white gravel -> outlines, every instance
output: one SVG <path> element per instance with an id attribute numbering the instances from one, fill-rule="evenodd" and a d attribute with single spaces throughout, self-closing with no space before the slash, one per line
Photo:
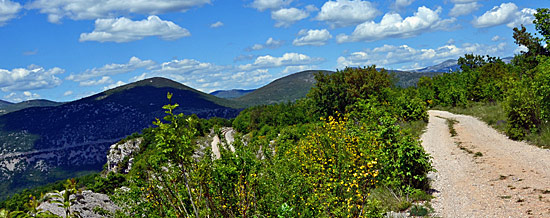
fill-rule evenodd
<path id="1" fill-rule="evenodd" d="M 448 112 L 432 110 L 428 111 L 430 120 L 426 131 L 421 137 L 423 146 L 433 158 L 433 165 L 437 172 L 429 175 L 432 180 L 435 199 L 431 202 L 436 212 L 435 216 L 444 217 L 550 217 L 550 150 L 543 149 L 521 142 L 512 141 L 483 122 L 470 116 L 452 114 Z M 459 123 L 455 124 L 457 136 L 451 137 L 445 118 L 456 119 Z M 482 157 L 474 157 L 475 152 L 481 152 Z"/>

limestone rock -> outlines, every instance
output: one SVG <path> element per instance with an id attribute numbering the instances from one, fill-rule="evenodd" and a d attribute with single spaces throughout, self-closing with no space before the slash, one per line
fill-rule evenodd
<path id="1" fill-rule="evenodd" d="M 105 217 L 108 215 L 98 211 L 106 212 L 114 215 L 116 211 L 121 209 L 115 204 L 111 201 L 107 195 L 93 192 L 88 190 L 86 190 L 79 194 L 74 194 L 69 197 L 76 200 L 71 206 L 71 212 L 78 211 L 82 217 L 86 218 L 91 217 Z M 38 208 L 45 211 L 49 211 L 58 216 L 65 217 L 65 210 L 61 207 L 56 204 L 48 202 L 43 202 Z M 64 191 L 60 192 L 64 194 Z"/>
<path id="2" fill-rule="evenodd" d="M 133 139 L 127 141 L 123 143 L 119 143 L 111 145 L 109 152 L 107 156 L 107 168 L 106 175 L 110 172 L 119 173 L 123 173 L 127 174 L 130 170 L 133 162 L 133 154 L 138 151 L 141 144 L 144 138 L 137 138 Z M 127 164 L 123 163 L 126 158 L 129 158 Z"/>

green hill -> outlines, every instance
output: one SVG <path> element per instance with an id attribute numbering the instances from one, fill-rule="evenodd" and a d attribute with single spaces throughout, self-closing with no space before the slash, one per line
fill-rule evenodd
<path id="1" fill-rule="evenodd" d="M 42 107 L 57 106 L 63 104 L 63 103 L 42 99 L 38 99 L 34 100 L 29 100 L 14 104 L 11 103 L 7 104 L 0 103 L 0 115 L 1 115 L 31 107 Z"/>
<path id="2" fill-rule="evenodd" d="M 258 105 L 280 103 L 290 101 L 292 102 L 304 97 L 315 84 L 314 74 L 318 72 L 333 73 L 333 71 L 319 70 L 308 70 L 289 75 L 278 79 L 252 92 L 233 100 L 246 107 Z"/>
<path id="3" fill-rule="evenodd" d="M 0 109 L 13 104 L 13 103 L 6 101 L 0 100 Z"/>

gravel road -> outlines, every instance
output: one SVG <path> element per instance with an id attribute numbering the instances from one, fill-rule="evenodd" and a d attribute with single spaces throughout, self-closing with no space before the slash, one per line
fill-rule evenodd
<path id="1" fill-rule="evenodd" d="M 435 211 L 435 216 L 444 217 L 550 217 L 550 150 L 543 149 L 521 142 L 512 141 L 476 118 L 469 116 L 452 114 L 448 112 L 431 110 L 429 114 L 429 123 L 426 131 L 421 137 L 424 148 L 433 158 L 433 165 L 437 172 L 429 175 L 432 180 L 435 199 L 431 200 Z M 454 126 L 458 135 L 451 137 L 446 121 L 449 118 L 459 121 Z"/>

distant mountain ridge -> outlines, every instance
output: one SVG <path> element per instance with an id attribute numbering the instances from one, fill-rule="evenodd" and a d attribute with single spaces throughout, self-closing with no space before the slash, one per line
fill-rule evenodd
<path id="1" fill-rule="evenodd" d="M 1 115 L 31 107 L 44 107 L 57 106 L 62 104 L 64 104 L 60 102 L 56 102 L 44 99 L 37 99 L 33 100 L 30 100 L 17 103 L 10 103 L 6 105 L 0 106 L 0 115 Z"/>
<path id="2" fill-rule="evenodd" d="M 449 59 L 438 64 L 418 69 L 412 70 L 409 71 L 412 72 L 427 73 L 440 72 L 454 72 L 460 70 L 460 66 L 458 63 L 458 59 Z M 504 57 L 506 58 L 501 58 L 502 61 L 506 63 L 510 63 L 513 58 L 514 57 Z"/>
<path id="3" fill-rule="evenodd" d="M 265 104 L 272 104 L 286 102 L 293 102 L 305 96 L 314 85 L 316 81 L 314 77 L 315 73 L 321 72 L 326 73 L 332 73 L 335 71 L 319 70 L 308 70 L 289 75 L 275 80 L 272 82 L 258 89 L 243 96 L 233 99 L 233 100 L 246 107 Z"/>
<path id="4" fill-rule="evenodd" d="M 233 118 L 239 113 L 240 109 L 223 105 L 232 105 L 234 102 L 212 96 L 170 80 L 162 78 L 150 78 L 113 89 L 75 101 L 49 107 L 32 107 L 13 112 L 0 116 L 0 199 L 13 192 L 25 188 L 75 176 L 91 171 L 99 171 L 106 161 L 105 156 L 109 145 L 129 135 L 152 125 L 155 118 L 161 118 L 165 116 L 162 106 L 169 103 L 166 97 L 167 92 L 173 93 L 172 102 L 180 105 L 174 113 L 196 114 L 203 118 L 215 117 Z"/>
<path id="5" fill-rule="evenodd" d="M 256 89 L 245 90 L 241 89 L 232 89 L 230 90 L 218 90 L 210 93 L 210 94 L 215 96 L 221 98 L 229 99 L 236 98 L 240 97 L 256 90 Z"/>

